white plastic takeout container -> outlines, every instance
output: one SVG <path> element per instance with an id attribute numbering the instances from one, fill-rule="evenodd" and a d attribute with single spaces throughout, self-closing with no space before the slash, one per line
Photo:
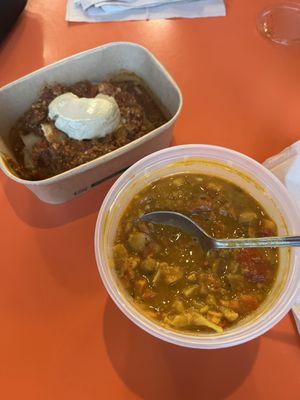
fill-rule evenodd
<path id="1" fill-rule="evenodd" d="M 67 58 L 36 71 L 0 89 L 0 166 L 2 170 L 10 179 L 25 186 L 37 195 L 42 201 L 54 204 L 63 203 L 89 190 L 108 178 L 122 171 L 141 158 L 153 152 L 166 147 L 170 144 L 174 124 L 181 110 L 182 104 L 182 97 L 179 88 L 163 66 L 158 61 L 147 49 L 137 44 L 124 42 L 114 42 L 86 51 Z M 135 73 L 142 78 L 169 113 L 171 118 L 165 124 L 142 137 L 112 152 L 63 173 L 47 179 L 38 181 L 30 181 L 19 178 L 12 173 L 1 156 L 1 152 L 12 156 L 10 149 L 8 137 L 11 126 L 31 105 L 37 98 L 41 89 L 47 84 L 59 83 L 71 84 L 81 80 L 100 81 L 121 70 L 126 70 Z"/>
<path id="2" fill-rule="evenodd" d="M 187 347 L 207 349 L 222 348 L 241 344 L 259 336 L 274 326 L 290 309 L 300 281 L 299 258 L 299 249 L 281 249 L 278 274 L 272 290 L 263 304 L 251 315 L 232 328 L 221 334 L 216 333 L 208 334 L 191 334 L 167 329 L 153 322 L 147 318 L 134 306 L 129 297 L 119 285 L 114 272 L 112 258 L 112 248 L 118 223 L 126 207 L 134 195 L 150 183 L 162 177 L 184 172 L 201 173 L 220 177 L 229 180 L 247 191 L 263 206 L 270 216 L 277 223 L 279 235 L 292 235 L 299 234 L 300 222 L 296 207 L 286 189 L 276 177 L 262 165 L 250 158 L 240 153 L 221 147 L 205 145 L 183 145 L 162 150 L 146 157 L 135 164 L 130 168 L 117 180 L 108 193 L 99 212 L 95 233 L 95 253 L 99 272 L 106 288 L 112 299 L 128 318 L 141 328 L 153 335 L 168 342 Z"/>

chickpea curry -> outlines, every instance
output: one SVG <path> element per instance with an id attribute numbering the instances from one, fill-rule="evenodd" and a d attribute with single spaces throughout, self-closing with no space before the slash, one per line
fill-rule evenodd
<path id="1" fill-rule="evenodd" d="M 277 235 L 277 226 L 256 200 L 242 189 L 231 182 L 212 176 L 190 173 L 170 176 L 154 182 L 139 192 L 128 205 L 119 223 L 113 252 L 114 266 L 118 278 L 122 286 L 132 299 L 136 307 L 147 317 L 168 328 L 183 331 L 206 333 L 211 332 L 221 333 L 254 311 L 264 300 L 272 287 L 278 268 L 279 254 L 277 249 L 221 249 L 204 252 L 196 239 L 172 227 L 144 222 L 138 219 L 145 213 L 162 210 L 176 211 L 184 214 L 191 218 L 209 234 L 216 238 L 260 237 Z"/>

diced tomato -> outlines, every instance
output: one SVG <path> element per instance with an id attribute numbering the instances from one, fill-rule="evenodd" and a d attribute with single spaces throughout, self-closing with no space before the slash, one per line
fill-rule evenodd
<path id="1" fill-rule="evenodd" d="M 243 294 L 245 295 L 241 295 L 240 300 L 243 306 L 247 311 L 254 310 L 258 307 L 258 300 L 256 296 L 249 294 Z"/>
<path id="2" fill-rule="evenodd" d="M 261 231 L 261 235 L 264 237 L 270 237 L 275 235 L 275 234 L 274 230 L 265 228 L 265 229 Z"/>
<path id="3" fill-rule="evenodd" d="M 240 251 L 240 252 L 237 258 L 239 263 L 241 263 L 243 267 L 243 271 L 248 281 L 253 283 L 264 282 L 268 281 L 271 277 L 271 273 L 268 262 L 261 257 L 259 253 L 256 249 L 244 249 Z"/>
<path id="4" fill-rule="evenodd" d="M 242 264 L 251 262 L 257 260 L 261 260 L 261 257 L 257 249 L 254 249 L 250 248 L 248 249 L 242 249 L 237 256 L 237 260 Z"/>
<path id="5" fill-rule="evenodd" d="M 245 274 L 247 278 L 248 281 L 255 283 L 268 281 L 270 278 L 270 271 L 266 262 L 254 262 L 256 263 L 252 263 L 245 267 Z"/>
<path id="6" fill-rule="evenodd" d="M 240 304 L 238 300 L 234 299 L 233 299 L 229 301 L 228 304 L 229 308 L 233 309 L 235 311 L 239 311 L 240 309 Z"/>

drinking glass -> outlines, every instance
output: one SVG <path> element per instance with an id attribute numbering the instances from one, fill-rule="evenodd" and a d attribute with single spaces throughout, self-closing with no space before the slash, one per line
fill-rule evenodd
<path id="1" fill-rule="evenodd" d="M 259 16 L 257 22 L 258 28 L 262 35 L 274 42 L 285 45 L 300 43 L 300 3 L 291 3 L 290 2 L 272 6 L 264 10 Z"/>

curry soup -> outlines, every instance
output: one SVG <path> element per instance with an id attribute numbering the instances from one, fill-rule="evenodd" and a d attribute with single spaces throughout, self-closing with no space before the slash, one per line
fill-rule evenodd
<path id="1" fill-rule="evenodd" d="M 174 228 L 140 221 L 139 217 L 151 211 L 168 210 L 180 212 L 191 218 L 213 237 L 218 238 L 260 237 L 277 235 L 277 228 L 274 222 L 255 199 L 233 183 L 216 177 L 191 173 L 173 175 L 154 182 L 138 193 L 128 205 L 119 223 L 113 253 L 115 270 L 122 286 L 131 297 L 134 303 L 143 314 L 168 328 L 196 332 L 215 332 L 222 333 L 224 329 L 232 326 L 258 308 L 268 294 L 275 279 L 278 267 L 279 254 L 277 249 L 254 249 L 212 250 L 205 253 L 194 238 Z"/>

